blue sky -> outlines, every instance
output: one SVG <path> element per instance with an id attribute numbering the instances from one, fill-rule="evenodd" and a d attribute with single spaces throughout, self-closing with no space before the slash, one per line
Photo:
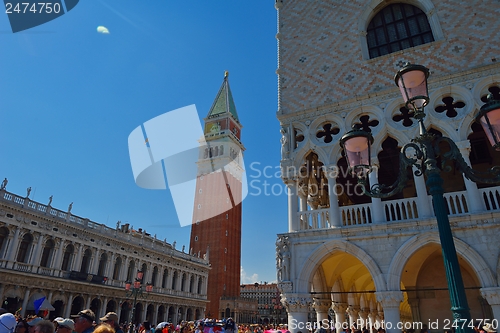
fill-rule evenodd
<path id="1" fill-rule="evenodd" d="M 130 163 L 127 141 L 130 132 L 146 121 L 171 110 L 195 103 L 201 118 L 205 117 L 222 83 L 225 69 L 229 71 L 229 81 L 243 129 L 242 140 L 246 148 L 245 161 L 249 183 L 249 193 L 243 204 L 242 260 L 242 283 L 275 281 L 275 234 L 287 231 L 287 200 L 281 180 L 275 177 L 280 158 L 279 125 L 276 115 L 277 104 L 276 51 L 276 11 L 272 0 L 256 0 L 244 2 L 224 0 L 213 1 L 133 0 L 86 0 L 64 15 L 43 25 L 13 34 L 5 12 L 0 13 L 0 157 L 0 178 L 8 177 L 7 190 L 25 196 L 27 187 L 32 187 L 30 198 L 46 204 L 53 194 L 52 207 L 64 210 L 73 202 L 72 213 L 114 227 L 118 220 L 146 230 L 171 243 L 176 240 L 178 249 L 189 246 L 190 227 L 180 228 L 169 190 L 145 190 L 135 184 Z M 97 33 L 97 26 L 105 26 L 111 34 Z M 191 130 L 186 123 L 186 136 Z M 261 174 L 267 166 L 267 175 Z"/>

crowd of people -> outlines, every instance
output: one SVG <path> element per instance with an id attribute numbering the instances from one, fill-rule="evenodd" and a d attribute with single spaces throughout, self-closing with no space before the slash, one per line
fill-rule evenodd
<path id="1" fill-rule="evenodd" d="M 194 321 L 182 321 L 176 325 L 172 323 L 164 322 L 154 325 L 149 322 L 144 322 L 136 325 L 126 324 L 120 325 L 118 315 L 114 312 L 109 312 L 97 321 L 94 312 L 87 308 L 68 318 L 58 317 L 51 321 L 35 316 L 25 318 L 9 313 L 0 308 L 0 333 L 129 333 L 247 333 L 290 333 L 286 325 L 276 325 L 242 324 L 238 326 L 232 318 L 220 321 L 212 319 L 206 319 Z M 490 324 L 474 326 L 475 333 L 495 333 L 496 329 Z M 370 333 L 367 328 L 357 329 L 353 327 L 352 329 L 341 329 L 337 333 Z M 331 330 L 319 328 L 314 331 L 310 330 L 299 331 L 299 333 L 335 333 L 335 329 Z M 419 333 L 430 333 L 425 324 Z M 403 333 L 415 333 L 415 330 L 403 330 Z M 385 329 L 379 328 L 377 333 L 385 333 Z M 452 329 L 443 333 L 453 333 Z"/>
<path id="2" fill-rule="evenodd" d="M 31 316 L 24 318 L 20 316 L 9 313 L 0 308 L 0 333 L 126 333 L 130 332 L 135 333 L 239 333 L 267 333 L 270 328 L 256 325 L 243 325 L 238 327 L 232 318 L 223 321 L 219 321 L 207 319 L 195 321 L 183 321 L 176 325 L 167 322 L 163 322 L 155 326 L 149 322 L 145 322 L 136 325 L 126 324 L 120 325 L 118 315 L 114 312 L 109 312 L 103 317 L 97 320 L 93 311 L 89 309 L 82 310 L 69 318 L 58 317 L 52 320 L 47 320 L 37 316 Z"/>

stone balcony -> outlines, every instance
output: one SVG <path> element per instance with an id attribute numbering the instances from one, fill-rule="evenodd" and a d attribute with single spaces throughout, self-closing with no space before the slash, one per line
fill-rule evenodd
<path id="1" fill-rule="evenodd" d="M 359 225 L 375 224 L 395 222 L 414 221 L 422 219 L 427 219 L 434 216 L 426 216 L 419 212 L 418 197 L 412 197 L 403 199 L 382 201 L 383 217 L 382 221 L 376 221 L 374 213 L 373 203 L 345 206 L 339 207 L 342 228 Z M 450 217 L 459 216 L 496 211 L 500 211 L 500 186 L 481 189 L 479 191 L 484 203 L 484 212 L 471 212 L 469 208 L 468 197 L 466 191 L 444 193 Z M 307 230 L 338 228 L 331 222 L 330 215 L 330 208 L 304 211 L 297 212 L 297 216 L 299 223 L 300 231 Z M 431 196 L 426 197 L 432 210 L 432 203 Z"/>

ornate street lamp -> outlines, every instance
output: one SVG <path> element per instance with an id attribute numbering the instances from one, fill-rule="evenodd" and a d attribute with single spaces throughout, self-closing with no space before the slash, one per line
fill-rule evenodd
<path id="1" fill-rule="evenodd" d="M 481 107 L 480 111 L 476 114 L 476 121 L 480 123 L 490 142 L 490 143 L 495 150 L 500 151 L 500 101 L 494 100 L 492 94 L 488 94 L 487 99 L 487 103 Z"/>
<path id="2" fill-rule="evenodd" d="M 125 282 L 126 298 L 134 297 L 133 307 L 132 314 L 131 318 L 129 322 L 130 326 L 129 333 L 133 333 L 133 321 L 135 317 L 136 306 L 137 302 L 137 297 L 139 296 L 143 298 L 147 298 L 149 293 L 153 291 L 153 286 L 151 283 L 147 283 L 145 289 L 147 293 L 145 296 L 142 289 L 142 281 L 144 273 L 141 271 L 137 271 L 136 279 L 133 283 L 129 281 Z"/>
<path id="3" fill-rule="evenodd" d="M 400 166 L 398 178 L 392 185 L 374 184 L 370 187 L 365 175 L 371 170 L 370 155 L 370 147 L 373 140 L 371 134 L 359 129 L 355 129 L 346 133 L 340 140 L 341 147 L 344 149 L 349 168 L 357 177 L 364 194 L 378 198 L 387 198 L 401 191 L 405 186 L 407 179 L 407 167 L 416 166 L 415 176 L 420 176 L 424 173 L 427 179 L 426 184 L 432 197 L 432 201 L 438 227 L 453 317 L 456 322 L 457 333 L 468 332 L 473 332 L 471 328 L 471 318 L 450 225 L 444 196 L 443 181 L 437 163 L 436 157 L 440 156 L 444 162 L 449 161 L 454 161 L 457 168 L 464 176 L 472 181 L 491 184 L 500 182 L 500 167 L 496 166 L 485 172 L 475 171 L 468 166 L 455 143 L 448 137 L 439 137 L 427 132 L 423 121 L 425 117 L 424 107 L 429 103 L 427 84 L 429 70 L 423 66 L 407 64 L 395 75 L 395 83 L 400 89 L 407 108 L 412 111 L 419 124 L 420 134 L 409 143 L 405 144 L 401 149 L 399 158 Z M 500 152 L 500 101 L 493 100 L 489 95 L 488 101 L 480 110 L 476 116 L 476 120 L 481 124 L 493 147 Z M 441 152 L 440 143 L 446 144 L 450 151 Z"/>

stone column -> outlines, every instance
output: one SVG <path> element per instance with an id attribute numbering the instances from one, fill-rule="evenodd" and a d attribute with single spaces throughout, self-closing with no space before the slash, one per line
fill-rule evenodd
<path id="1" fill-rule="evenodd" d="M 148 262 L 146 263 L 147 267 L 147 271 L 145 276 L 144 277 L 144 284 L 151 282 L 153 267 L 152 267 L 151 263 Z"/>
<path id="2" fill-rule="evenodd" d="M 97 248 L 93 257 L 93 261 L 91 265 L 90 272 L 92 274 L 97 274 L 100 261 L 101 250 Z"/>
<path id="3" fill-rule="evenodd" d="M 72 268 L 73 271 L 80 271 L 80 269 L 79 265 L 81 266 L 82 257 L 83 249 L 83 245 L 81 244 L 78 245 L 78 250 L 77 255 L 73 263 Z"/>
<path id="4" fill-rule="evenodd" d="M 157 304 L 153 304 L 154 310 L 153 316 L 152 323 L 159 323 L 158 318 L 158 314 L 159 306 L 161 305 Z M 161 317 L 160 319 L 162 319 Z"/>
<path id="5" fill-rule="evenodd" d="M 68 297 L 67 303 L 65 305 L 64 318 L 69 318 L 71 314 L 71 311 L 73 299 L 74 297 L 72 293 L 70 293 Z"/>
<path id="6" fill-rule="evenodd" d="M 126 281 L 128 272 L 129 262 L 130 261 L 128 257 L 126 256 L 122 256 L 122 264 L 121 271 L 119 275 L 119 280 L 124 281 Z"/>
<path id="7" fill-rule="evenodd" d="M 467 201 L 469 212 L 473 212 L 472 213 L 485 211 L 486 208 L 483 200 L 476 183 L 468 179 L 462 174 L 466 188 Z M 468 166 L 471 165 L 469 156 L 471 148 L 469 140 L 465 140 L 460 142 L 456 142 L 461 154 Z"/>
<path id="8" fill-rule="evenodd" d="M 418 217 L 421 218 L 433 217 L 433 212 L 430 203 L 429 197 L 427 193 L 427 190 L 424 177 L 423 175 L 419 176 L 415 176 L 415 172 L 419 170 L 416 166 L 412 166 L 412 173 L 414 181 L 417 194 L 418 210 Z"/>
<path id="9" fill-rule="evenodd" d="M 328 315 L 328 311 L 331 306 L 331 302 L 332 303 L 330 299 L 326 299 L 314 298 L 313 301 L 313 306 L 316 312 L 317 316 L 317 327 L 322 327 L 326 329 L 330 328 L 329 327 Z"/>
<path id="10" fill-rule="evenodd" d="M 288 222 L 289 232 L 297 231 L 300 230 L 299 221 L 297 216 L 298 208 L 297 184 L 296 180 L 290 179 L 284 180 L 288 190 Z"/>
<path id="11" fill-rule="evenodd" d="M 14 261 L 16 253 L 17 253 L 17 249 L 19 245 L 19 237 L 21 229 L 20 227 L 16 228 L 13 238 L 9 247 L 9 253 L 7 259 L 9 261 Z"/>
<path id="12" fill-rule="evenodd" d="M 168 269 L 168 272 L 166 284 L 166 289 L 172 289 L 172 281 L 174 273 L 174 270 L 172 269 Z M 202 291 L 205 291 L 205 285 L 202 289 Z"/>
<path id="13" fill-rule="evenodd" d="M 335 314 L 335 326 L 337 330 L 337 332 L 341 332 L 343 327 L 344 328 L 350 328 L 347 326 L 349 326 L 347 322 L 346 323 L 346 318 L 345 316 L 347 308 L 347 303 L 342 303 L 336 302 L 332 304 L 332 308 Z"/>
<path id="14" fill-rule="evenodd" d="M 370 333 L 372 333 L 376 332 L 375 326 L 377 318 L 376 311 L 373 311 L 371 308 L 370 311 L 368 314 L 369 325 L 368 330 L 369 328 Z"/>
<path id="15" fill-rule="evenodd" d="M 380 303 L 383 309 L 384 317 L 384 321 L 386 325 L 386 333 L 401 333 L 401 330 L 397 328 L 397 324 L 401 321 L 400 318 L 400 304 L 403 300 L 403 293 L 400 291 L 381 291 L 375 293 L 377 299 Z M 392 327 L 390 329 L 388 323 L 391 323 Z"/>
<path id="16" fill-rule="evenodd" d="M 91 295 L 88 295 L 86 303 L 85 309 L 89 309 L 91 305 Z"/>
<path id="17" fill-rule="evenodd" d="M 105 271 L 105 276 L 108 277 L 108 280 L 112 278 L 113 276 L 113 272 L 115 264 L 116 254 L 113 252 L 110 259 L 108 259 L 108 263 L 107 267 Z"/>
<path id="18" fill-rule="evenodd" d="M 373 223 L 380 223 L 385 222 L 385 217 L 382 202 L 380 198 L 371 198 L 372 204 L 372 211 Z M 368 174 L 369 178 L 369 182 L 370 186 L 380 183 L 378 181 L 378 171 L 379 167 L 378 163 L 378 159 L 372 159 L 371 164 L 372 162 L 372 171 Z M 390 185 L 389 183 L 385 185 Z"/>
<path id="19" fill-rule="evenodd" d="M 104 297 L 103 301 L 100 308 L 100 313 L 96 319 L 102 318 L 106 314 L 106 310 L 108 301 L 108 297 Z M 117 310 L 116 312 L 118 312 Z"/>
<path id="20" fill-rule="evenodd" d="M 308 210 L 307 205 L 307 197 L 302 196 L 298 195 L 299 201 L 299 211 L 303 212 Z"/>
<path id="21" fill-rule="evenodd" d="M 179 306 L 176 305 L 174 310 L 173 321 L 174 325 L 175 325 L 179 322 L 180 318 L 179 313 Z"/>
<path id="22" fill-rule="evenodd" d="M 25 294 L 23 299 L 21 313 L 20 312 L 22 318 L 24 318 L 26 313 L 26 309 L 28 304 L 30 293 L 30 289 L 27 287 L 25 291 Z"/>
<path id="23" fill-rule="evenodd" d="M 500 287 L 491 287 L 487 288 L 482 288 L 480 289 L 481 295 L 485 298 L 492 309 L 494 319 L 495 319 L 500 322 Z"/>
<path id="24" fill-rule="evenodd" d="M 349 326 L 350 328 L 354 327 L 357 329 L 362 329 L 358 327 L 357 328 L 358 319 L 358 315 L 360 311 L 360 310 L 359 306 L 355 305 L 351 306 L 350 305 L 347 309 L 347 312 L 349 316 Z"/>
<path id="25" fill-rule="evenodd" d="M 31 265 L 35 266 L 39 266 L 41 253 L 42 253 L 42 246 L 44 238 L 42 234 L 39 234 L 38 237 L 38 241 L 35 248 L 32 256 L 30 262 Z"/>
<path id="26" fill-rule="evenodd" d="M 421 322 L 421 320 L 419 310 L 419 301 L 416 289 L 416 286 L 409 286 L 408 289 L 412 289 L 416 291 L 407 291 L 408 302 L 410 306 L 412 317 L 412 321 L 415 322 Z"/>
<path id="27" fill-rule="evenodd" d="M 308 294 L 283 294 L 282 299 L 282 303 L 287 310 L 288 316 L 288 328 L 291 333 L 296 333 L 299 331 L 303 332 L 308 329 L 306 327 L 308 320 L 308 311 L 312 301 Z"/>
<path id="28" fill-rule="evenodd" d="M 332 165 L 325 169 L 324 175 L 327 179 L 328 183 L 329 205 L 330 203 L 329 214 L 330 219 L 329 221 L 331 226 L 338 227 L 342 226 L 342 223 L 336 190 L 336 178 L 338 174 L 336 165 Z"/>
<path id="29" fill-rule="evenodd" d="M 365 326 L 368 330 L 370 325 L 371 324 L 369 318 L 370 309 L 368 308 L 362 308 L 359 312 L 358 314 L 359 318 L 358 324 L 360 330 L 362 330 Z"/>
<path id="30" fill-rule="evenodd" d="M 53 269 L 60 270 L 61 268 L 61 264 L 63 257 L 63 251 L 64 245 L 65 243 L 63 239 L 59 239 L 59 240 L 55 242 L 57 243 L 58 247 L 56 252 L 55 257 L 53 261 L 53 265 L 51 266 Z"/>

